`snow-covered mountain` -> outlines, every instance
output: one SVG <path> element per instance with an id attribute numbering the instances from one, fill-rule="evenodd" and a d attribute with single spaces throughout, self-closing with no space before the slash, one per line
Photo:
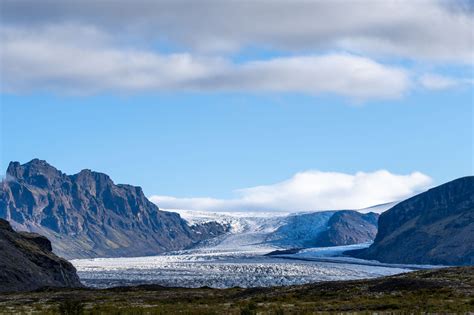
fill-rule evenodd
<path id="1" fill-rule="evenodd" d="M 372 212 L 375 213 L 380 214 L 390 209 L 399 203 L 401 201 L 393 201 L 395 202 L 391 202 L 377 205 L 361 209 L 355 210 L 361 213 L 368 213 Z"/>
<path id="2" fill-rule="evenodd" d="M 217 213 L 199 211 L 185 210 L 171 210 L 174 212 L 178 212 L 182 218 L 186 220 L 191 227 L 195 225 L 200 225 L 211 222 L 215 222 L 222 225 L 230 227 L 230 231 L 225 234 L 202 242 L 197 246 L 201 252 L 206 248 L 210 251 L 235 253 L 236 252 L 242 253 L 249 252 L 255 253 L 257 251 L 263 254 L 281 247 L 276 244 L 271 244 L 268 238 L 281 227 L 288 223 L 289 213 L 237 212 L 215 212 Z"/>
<path id="3" fill-rule="evenodd" d="M 201 249 L 207 248 L 214 251 L 220 251 L 240 252 L 260 250 L 266 252 L 278 249 L 346 245 L 371 242 L 375 236 L 377 224 L 375 219 L 377 215 L 373 213 L 364 214 L 351 210 L 345 210 L 344 215 L 335 222 L 331 220 L 338 211 L 327 211 L 296 213 L 273 212 L 269 213 L 261 212 L 211 212 L 173 209 L 172 212 L 177 212 L 187 221 L 190 226 L 206 224 L 210 222 L 228 227 L 229 233 L 201 242 L 197 247 Z M 338 236 L 332 238 L 332 243 L 326 240 L 323 244 L 318 244 L 318 237 L 324 235 L 327 240 L 327 233 Z"/>

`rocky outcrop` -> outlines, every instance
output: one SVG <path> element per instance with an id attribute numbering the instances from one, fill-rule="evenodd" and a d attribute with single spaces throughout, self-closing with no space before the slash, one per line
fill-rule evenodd
<path id="1" fill-rule="evenodd" d="M 383 262 L 398 263 L 424 264 L 463 265 L 474 265 L 474 176 L 458 179 L 429 190 L 400 203 L 382 214 L 379 219 L 379 228 L 374 243 L 368 249 L 348 252 L 348 254 L 361 258 L 378 260 Z"/>
<path id="2" fill-rule="evenodd" d="M 329 220 L 327 225 L 327 229 L 319 234 L 314 241 L 314 244 L 321 247 L 336 246 L 356 244 L 365 243 L 373 241 L 377 233 L 377 226 L 378 214 L 372 213 L 362 214 L 356 211 L 349 210 L 335 212 Z"/>
<path id="3" fill-rule="evenodd" d="M 267 237 L 267 241 L 278 246 L 294 248 L 319 247 L 324 247 L 356 244 L 365 243 L 373 241 L 377 232 L 377 220 L 379 215 L 375 213 L 362 214 L 354 210 L 343 210 L 339 211 L 324 211 L 308 213 L 299 213 L 291 215 L 285 218 L 278 228 Z"/>
<path id="4" fill-rule="evenodd" d="M 59 257 L 52 253 L 52 246 L 48 239 L 43 236 L 36 234 L 23 232 L 19 233 L 15 232 L 6 220 L 0 219 L 0 292 L 21 291 L 28 291 L 37 289 L 43 287 L 82 287 L 74 267 L 67 261 Z"/>
<path id="5" fill-rule="evenodd" d="M 327 229 L 327 226 L 330 219 L 335 213 L 335 211 L 319 211 L 321 212 L 303 213 L 295 213 L 283 218 L 284 219 L 277 223 L 279 227 L 275 231 L 270 233 L 266 240 L 268 242 L 280 247 L 287 248 L 299 248 L 316 247 L 315 240 L 316 237 Z"/>
<path id="6" fill-rule="evenodd" d="M 9 220 L 16 229 L 39 233 L 48 237 L 52 242 L 54 252 L 66 258 L 133 256 L 152 255 L 166 251 L 184 249 L 202 240 L 227 232 L 228 226 L 199 226 L 191 227 L 176 213 L 161 211 L 145 197 L 141 188 L 129 185 L 115 184 L 106 174 L 85 170 L 73 175 L 66 175 L 44 161 L 35 159 L 23 165 L 14 161 L 8 166 L 6 179 L 2 184 L 0 192 L 0 217 Z"/>

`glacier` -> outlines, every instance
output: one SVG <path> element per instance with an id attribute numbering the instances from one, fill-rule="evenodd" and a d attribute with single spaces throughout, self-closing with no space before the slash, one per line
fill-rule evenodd
<path id="1" fill-rule="evenodd" d="M 369 278 L 406 272 L 411 269 L 376 266 L 369 266 L 352 264 L 325 262 L 316 262 L 257 256 L 252 257 L 210 256 L 178 255 L 159 255 L 161 256 L 130 258 L 117 258 L 82 260 L 77 260 L 73 262 L 83 283 L 88 286 L 100 288 L 128 285 L 147 284 L 156 284 L 171 287 L 201 287 L 206 286 L 216 288 L 243 287 L 258 287 L 300 284 L 321 281 Z"/>
<path id="2" fill-rule="evenodd" d="M 180 214 L 190 225 L 213 221 L 230 226 L 230 233 L 205 241 L 190 249 L 146 257 L 78 259 L 71 261 L 77 270 L 82 282 L 88 286 L 99 288 L 128 285 L 154 284 L 172 287 L 201 287 L 206 286 L 216 288 L 243 287 L 259 287 L 301 284 L 313 282 L 370 278 L 407 272 L 424 266 L 391 265 L 346 257 L 342 254 L 345 250 L 366 247 L 371 244 L 361 244 L 323 248 L 306 248 L 294 254 L 282 255 L 266 255 L 276 250 L 300 247 L 317 231 L 324 229 L 331 212 L 300 213 L 278 213 L 220 212 L 216 213 L 179 210 Z"/>

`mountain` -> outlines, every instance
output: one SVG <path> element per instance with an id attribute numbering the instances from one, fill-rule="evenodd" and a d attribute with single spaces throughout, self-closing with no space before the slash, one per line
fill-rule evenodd
<path id="1" fill-rule="evenodd" d="M 348 254 L 361 258 L 378 260 L 383 262 L 398 263 L 424 264 L 461 265 L 474 265 L 474 175 L 457 179 L 429 190 L 404 201 L 380 215 L 378 232 L 373 244 L 367 249 L 349 252 Z"/>
<path id="2" fill-rule="evenodd" d="M 357 212 L 366 214 L 369 213 L 373 213 L 380 214 L 388 210 L 397 204 L 400 201 L 393 201 L 395 202 L 383 203 L 385 204 L 380 204 L 365 208 L 355 210 L 357 211 Z"/>
<path id="3" fill-rule="evenodd" d="M 52 253 L 52 249 L 50 241 L 46 238 L 36 234 L 24 232 L 15 232 L 7 221 L 0 219 L 0 292 L 13 291 L 25 291 L 34 290 L 43 287 L 82 287 L 74 267 L 68 262 Z"/>
<path id="4" fill-rule="evenodd" d="M 378 214 L 372 213 L 362 214 L 354 210 L 309 212 L 299 213 L 283 213 L 279 212 L 267 213 L 257 212 L 253 213 L 243 212 L 222 212 L 218 213 L 184 210 L 176 210 L 191 224 L 213 222 L 230 226 L 229 233 L 222 235 L 200 245 L 217 250 L 235 251 L 257 249 L 271 251 L 278 249 L 348 245 L 371 242 L 376 235 Z"/>
<path id="5" fill-rule="evenodd" d="M 200 241 L 226 232 L 229 227 L 215 223 L 190 226 L 176 213 L 162 211 L 145 197 L 141 188 L 129 185 L 115 184 L 106 174 L 85 170 L 73 175 L 66 175 L 44 161 L 35 159 L 23 165 L 17 162 L 11 162 L 8 167 L 6 178 L 2 183 L 0 193 L 0 217 L 9 220 L 15 229 L 34 232 L 47 236 L 52 242 L 54 252 L 67 258 L 134 256 L 152 255 L 166 251 L 186 248 Z"/>
<path id="6" fill-rule="evenodd" d="M 281 225 L 272 233 L 266 239 L 273 244 L 278 245 L 284 248 L 303 247 L 313 247 L 318 246 L 315 242 L 315 240 L 319 234 L 323 233 L 328 227 L 328 223 L 330 219 L 335 213 L 335 211 L 319 211 L 321 212 L 303 213 L 294 213 L 287 216 Z"/>
<path id="7" fill-rule="evenodd" d="M 362 214 L 356 211 L 346 210 L 348 211 L 336 211 L 331 217 L 328 222 L 326 230 L 319 234 L 313 242 L 320 247 L 337 246 L 364 243 L 373 241 L 377 232 L 377 223 L 379 215 L 375 213 Z"/>

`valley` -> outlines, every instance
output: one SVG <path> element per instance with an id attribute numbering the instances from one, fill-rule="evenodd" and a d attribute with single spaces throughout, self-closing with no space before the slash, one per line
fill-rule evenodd
<path id="1" fill-rule="evenodd" d="M 326 229 L 327 223 L 333 212 L 295 214 L 281 213 L 277 214 L 236 212 L 232 213 L 219 213 L 184 211 L 179 211 L 180 215 L 191 225 L 213 222 L 230 226 L 230 233 L 205 241 L 190 249 L 166 253 L 154 256 L 142 257 L 82 259 L 72 260 L 83 283 L 90 287 L 103 288 L 128 285 L 155 284 L 170 287 L 204 287 L 220 288 L 243 287 L 261 287 L 303 284 L 312 282 L 371 278 L 401 273 L 424 267 L 422 266 L 397 266 L 344 257 L 343 251 L 368 247 L 370 243 L 342 246 L 304 249 L 299 253 L 290 255 L 268 256 L 267 254 L 279 249 L 294 248 L 308 242 L 315 233 Z M 295 221 L 301 224 L 294 226 Z"/>
<path id="2" fill-rule="evenodd" d="M 474 177 L 463 177 L 436 187 L 402 201 L 378 205 L 364 209 L 328 210 L 297 212 L 262 212 L 256 211 L 212 212 L 176 209 L 161 209 L 146 197 L 140 187 L 115 183 L 106 174 L 85 170 L 73 175 L 67 175 L 42 160 L 35 159 L 25 164 L 11 162 L 0 190 L 0 218 L 5 219 L 0 240 L 6 254 L 3 260 L 4 297 L 0 299 L 0 312 L 66 313 L 111 311 L 140 312 L 149 307 L 158 315 L 164 310 L 173 310 L 170 304 L 191 299 L 187 306 L 180 305 L 180 311 L 200 303 L 202 313 L 249 313 L 245 310 L 279 313 L 295 309 L 304 312 L 309 309 L 326 311 L 349 310 L 409 310 L 422 299 L 426 310 L 465 310 L 472 306 L 472 268 L 448 268 L 454 265 L 471 265 L 473 257 L 473 232 Z M 18 292 L 35 290 L 34 298 L 24 305 L 16 304 L 26 298 Z M 27 267 L 28 273 L 19 271 L 17 260 Z M 137 299 L 136 305 L 128 299 Z"/>

